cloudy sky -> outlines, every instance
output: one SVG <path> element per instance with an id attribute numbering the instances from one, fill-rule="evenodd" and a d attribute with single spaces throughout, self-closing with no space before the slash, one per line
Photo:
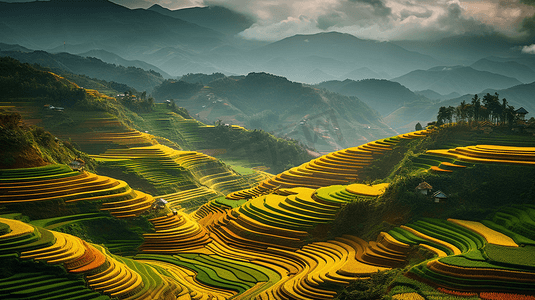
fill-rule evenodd
<path id="1" fill-rule="evenodd" d="M 485 34 L 497 32 L 515 38 L 524 39 L 528 37 L 530 42 L 535 35 L 535 0 L 110 0 L 130 8 L 147 8 L 154 4 L 159 4 L 170 9 L 176 9 L 197 6 L 220 5 L 251 16 L 256 22 L 252 27 L 241 33 L 242 37 L 273 41 L 299 33 L 306 34 L 328 31 L 338 31 L 352 34 L 358 37 L 382 40 L 394 40 L 409 39 L 413 40 L 436 39 L 454 35 L 471 34 Z M 27 1 L 29 0 L 6 0 L 12 2 Z"/>
<path id="2" fill-rule="evenodd" d="M 173 9 L 196 6 L 219 5 L 235 10 L 253 17 L 257 21 L 252 27 L 242 33 L 243 37 L 275 40 L 299 33 L 316 33 L 322 31 L 337 31 L 350 33 L 359 37 L 383 40 L 416 39 L 434 39 L 461 34 L 483 34 L 498 32 L 516 38 L 525 38 L 535 33 L 535 0 L 251 0 L 114 0 L 112 1 L 128 7 L 148 7 L 156 3 L 168 8 Z"/>

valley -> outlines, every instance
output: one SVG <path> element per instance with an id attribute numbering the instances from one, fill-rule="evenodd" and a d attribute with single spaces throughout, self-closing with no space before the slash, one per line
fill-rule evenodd
<path id="1" fill-rule="evenodd" d="M 9 0 L 0 5 L 0 300 L 135 300 L 139 299 L 186 300 L 263 299 L 416 300 L 535 300 L 535 90 L 535 35 L 531 29 L 533 7 L 528 0 L 510 4 L 498 23 L 489 3 L 372 1 L 295 2 L 165 1 L 54 0 L 33 2 Z"/>

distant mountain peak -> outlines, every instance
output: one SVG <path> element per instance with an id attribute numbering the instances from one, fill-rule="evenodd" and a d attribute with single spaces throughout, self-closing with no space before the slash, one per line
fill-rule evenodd
<path id="1" fill-rule="evenodd" d="M 458 69 L 468 68 L 471 69 L 471 67 L 460 65 L 457 65 L 453 66 L 438 66 L 428 69 L 428 71 L 450 71 Z"/>
<path id="2" fill-rule="evenodd" d="M 154 4 L 147 9 L 147 10 L 162 9 L 168 10 L 168 9 L 158 4 Z"/>

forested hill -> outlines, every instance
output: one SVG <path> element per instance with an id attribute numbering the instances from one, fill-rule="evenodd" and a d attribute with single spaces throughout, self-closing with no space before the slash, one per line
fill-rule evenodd
<path id="1" fill-rule="evenodd" d="M 49 68 L 54 72 L 60 74 L 67 72 L 108 81 L 113 81 L 130 86 L 140 91 L 150 91 L 165 80 L 160 73 L 152 70 L 148 71 L 135 67 L 126 67 L 104 62 L 98 58 L 90 57 L 83 57 L 66 53 L 53 54 L 43 51 L 22 52 L 20 51 L 0 51 L 0 56 L 14 58 L 24 63 L 37 64 Z"/>
<path id="2" fill-rule="evenodd" d="M 211 153 L 226 153 L 226 158 L 236 161 L 244 161 L 253 166 L 261 165 L 277 172 L 289 166 L 295 166 L 313 158 L 295 141 L 279 139 L 265 132 L 220 126 L 208 126 L 191 118 L 186 110 L 175 105 L 154 104 L 151 97 L 146 97 L 145 93 L 117 98 L 109 97 L 93 89 L 81 88 L 76 84 L 58 75 L 43 70 L 38 66 L 22 63 L 10 57 L 0 57 L 0 92 L 2 96 L 0 103 L 0 109 L 19 112 L 22 116 L 24 124 L 41 126 L 60 138 L 69 139 L 78 144 L 83 151 L 92 154 L 99 154 L 110 148 L 122 148 L 129 140 L 135 146 L 150 144 L 156 140 L 166 145 L 185 150 L 207 150 Z M 92 81 L 93 84 L 110 85 L 104 81 Z"/>
<path id="3" fill-rule="evenodd" d="M 429 101 L 424 97 L 416 94 L 404 86 L 396 82 L 382 79 L 368 79 L 357 81 L 348 79 L 343 81 L 331 81 L 323 82 L 317 85 L 318 87 L 327 89 L 344 95 L 357 97 L 371 107 L 379 112 L 384 117 L 401 107 L 406 103 L 417 101 Z"/>
<path id="4" fill-rule="evenodd" d="M 68 106 L 85 97 L 85 92 L 81 89 L 70 82 L 54 74 L 37 70 L 29 64 L 22 64 L 15 59 L 7 57 L 0 57 L 0 93 L 4 99 L 13 99 L 29 97 L 36 97 L 49 100 L 59 101 L 61 105 Z M 70 101 L 66 101 L 63 99 L 70 99 Z"/>
<path id="5" fill-rule="evenodd" d="M 396 133 L 384 123 L 379 114 L 357 98 L 345 96 L 291 81 L 286 78 L 265 73 L 250 73 L 246 76 L 227 77 L 215 74 L 210 75 L 190 74 L 180 81 L 167 81 L 155 89 L 153 94 L 158 102 L 173 98 L 179 106 L 184 107 L 194 116 L 209 123 L 218 122 L 241 125 L 251 129 L 262 129 L 273 133 L 278 136 L 296 139 L 319 151 L 328 151 L 362 144 L 368 141 L 393 135 Z"/>

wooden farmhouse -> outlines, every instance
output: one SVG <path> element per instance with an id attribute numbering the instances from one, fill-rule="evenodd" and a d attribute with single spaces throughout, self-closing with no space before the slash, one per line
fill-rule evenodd
<path id="1" fill-rule="evenodd" d="M 437 203 L 444 202 L 448 198 L 446 194 L 439 190 L 440 191 L 435 192 L 433 195 L 434 202 Z"/>
<path id="2" fill-rule="evenodd" d="M 429 195 L 432 191 L 433 188 L 432 187 L 430 184 L 424 181 L 425 182 L 421 182 L 416 188 L 416 190 L 420 192 L 421 194 L 425 195 Z"/>

